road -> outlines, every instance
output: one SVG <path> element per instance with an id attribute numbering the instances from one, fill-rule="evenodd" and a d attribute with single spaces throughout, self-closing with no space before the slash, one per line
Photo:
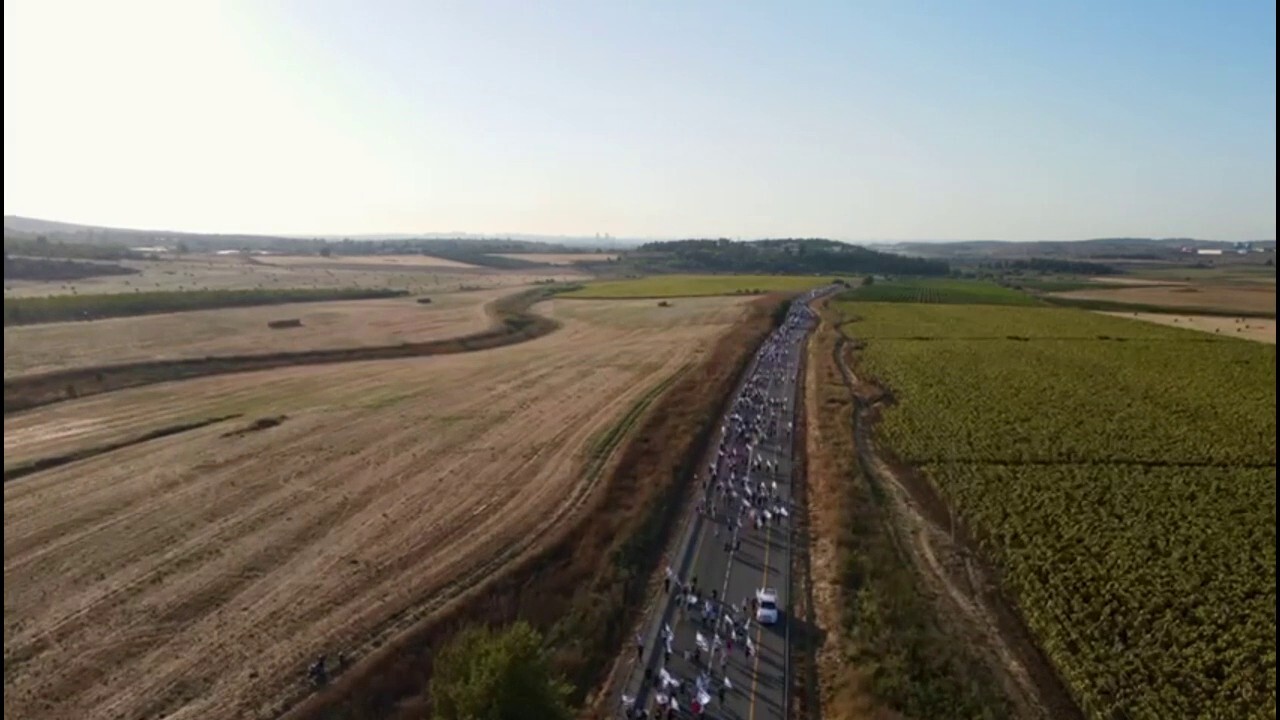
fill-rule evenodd
<path id="1" fill-rule="evenodd" d="M 795 300 L 785 322 L 771 334 L 754 358 L 713 440 L 707 464 L 700 468 L 698 506 L 675 551 L 676 562 L 667 571 L 664 596 L 645 621 L 632 649 L 633 664 L 619 704 L 621 717 L 647 710 L 649 717 L 666 717 L 673 697 L 679 708 L 674 717 L 692 717 L 695 703 L 708 701 L 701 717 L 741 720 L 771 720 L 788 716 L 790 574 L 794 428 L 804 340 L 816 324 L 807 300 L 830 289 L 822 287 Z M 780 612 L 777 624 L 761 625 L 749 605 L 758 589 L 775 588 Z"/>

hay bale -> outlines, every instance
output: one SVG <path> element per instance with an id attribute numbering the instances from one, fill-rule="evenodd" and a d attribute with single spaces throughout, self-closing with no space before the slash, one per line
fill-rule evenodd
<path id="1" fill-rule="evenodd" d="M 274 329 L 284 329 L 302 327 L 302 319 L 294 318 L 290 319 L 274 320 L 267 323 L 269 328 Z"/>

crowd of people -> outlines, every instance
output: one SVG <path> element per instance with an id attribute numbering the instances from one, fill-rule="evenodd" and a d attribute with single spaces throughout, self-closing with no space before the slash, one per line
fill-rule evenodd
<path id="1" fill-rule="evenodd" d="M 807 303 L 822 290 L 814 290 L 793 302 L 783 323 L 770 335 L 757 353 L 750 374 L 738 392 L 720 428 L 718 445 L 706 469 L 696 510 L 703 525 L 719 540 L 714 546 L 729 554 L 729 564 L 741 550 L 743 537 L 754 533 L 767 543 L 767 531 L 784 526 L 791 514 L 790 501 L 783 491 L 790 481 L 788 469 L 777 466 L 794 436 L 794 422 L 788 397 L 794 394 L 799 373 L 800 345 L 815 319 Z M 635 637 L 637 665 L 643 668 L 643 678 L 636 694 L 622 696 L 622 713 L 627 718 L 707 717 L 714 703 L 721 708 L 734 688 L 728 673 L 731 660 L 738 655 L 749 664 L 759 651 L 752 637 L 758 603 L 755 592 L 740 600 L 727 597 L 728 572 L 722 589 L 700 586 L 696 575 L 685 580 L 668 565 L 663 583 L 673 614 L 658 633 L 657 644 L 647 655 L 643 636 Z"/>

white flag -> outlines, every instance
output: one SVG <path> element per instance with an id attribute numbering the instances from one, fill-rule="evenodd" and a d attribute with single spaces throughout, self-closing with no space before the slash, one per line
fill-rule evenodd
<path id="1" fill-rule="evenodd" d="M 711 696 L 704 691 L 699 693 L 698 698 L 699 703 L 705 708 L 707 706 L 711 703 Z"/>
<path id="2" fill-rule="evenodd" d="M 696 633 L 696 643 L 699 649 L 705 652 L 708 650 L 708 646 L 706 638 L 700 633 Z"/>

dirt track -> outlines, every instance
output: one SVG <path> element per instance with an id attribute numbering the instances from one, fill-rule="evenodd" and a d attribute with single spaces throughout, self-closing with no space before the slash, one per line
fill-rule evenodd
<path id="1" fill-rule="evenodd" d="M 8 484 L 5 488 L 5 716 L 62 718 L 133 717 L 161 714 L 184 718 L 271 716 L 300 686 L 304 663 L 319 652 L 359 654 L 417 618 L 428 600 L 469 569 L 557 519 L 554 510 L 572 493 L 586 449 L 646 391 L 700 354 L 712 338 L 743 314 L 740 302 L 719 298 L 686 303 L 675 313 L 646 301 L 601 303 L 562 300 L 546 309 L 566 324 L 556 333 L 524 344 L 464 355 L 274 370 L 147 387 L 68 402 L 5 419 L 6 459 L 63 452 L 147 430 L 186 417 L 246 412 L 246 418 L 131 447 Z M 233 437 L 223 435 L 257 416 L 288 414 L 281 426 Z"/>
<path id="2" fill-rule="evenodd" d="M 939 620 L 973 645 L 994 671 L 1020 718 L 1077 718 L 1084 717 L 1055 671 L 1034 642 L 1020 617 L 1001 593 L 995 574 L 983 561 L 962 523 L 956 519 L 930 483 L 912 469 L 893 465 L 871 437 L 884 396 L 882 389 L 857 377 L 848 365 L 848 347 L 841 338 L 836 350 L 840 371 L 851 394 L 857 399 L 853 436 L 860 465 L 890 500 L 894 540 L 916 568 L 923 586 L 933 598 Z"/>

